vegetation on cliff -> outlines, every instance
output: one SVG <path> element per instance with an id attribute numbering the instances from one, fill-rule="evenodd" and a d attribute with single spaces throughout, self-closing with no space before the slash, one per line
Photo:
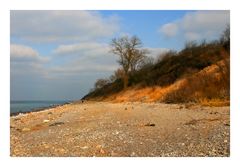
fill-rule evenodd
<path id="1" fill-rule="evenodd" d="M 138 53 L 143 53 L 136 62 L 133 68 L 124 69 L 123 63 L 121 64 L 123 68 L 117 69 L 113 75 L 106 79 L 100 79 L 96 81 L 95 86 L 83 99 L 97 99 L 101 100 L 108 99 L 114 100 L 118 99 L 120 95 L 125 96 L 130 91 L 135 91 L 135 96 L 129 96 L 129 98 L 125 98 L 125 101 L 135 101 L 152 99 L 148 101 L 159 101 L 172 103 L 185 102 L 195 102 L 207 100 L 213 100 L 228 101 L 230 97 L 230 27 L 228 26 L 221 36 L 219 40 L 208 42 L 204 41 L 200 43 L 194 42 L 188 42 L 182 50 L 178 52 L 172 50 L 164 53 L 154 60 L 152 58 L 145 56 L 147 50 L 134 50 Z M 142 95 L 138 97 L 136 92 L 145 90 L 150 88 L 155 96 L 151 99 L 148 94 L 141 93 Z M 113 52 L 118 43 L 116 43 L 123 39 L 113 39 Z M 128 42 L 136 38 L 140 45 L 141 41 L 136 37 L 128 38 L 127 36 L 125 39 Z M 128 49 L 125 53 L 129 53 Z M 127 83 L 126 80 L 126 73 L 127 75 Z"/>

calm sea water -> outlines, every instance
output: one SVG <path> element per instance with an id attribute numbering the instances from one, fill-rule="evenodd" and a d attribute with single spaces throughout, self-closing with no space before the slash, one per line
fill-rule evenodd
<path id="1" fill-rule="evenodd" d="M 28 112 L 34 110 L 40 109 L 45 107 L 49 107 L 55 105 L 63 104 L 68 102 L 70 101 L 11 101 L 10 104 L 10 111 L 11 113 L 24 112 Z"/>

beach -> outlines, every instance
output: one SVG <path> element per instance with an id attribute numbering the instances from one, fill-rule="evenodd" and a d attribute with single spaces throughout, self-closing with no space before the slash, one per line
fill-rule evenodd
<path id="1" fill-rule="evenodd" d="M 123 103 L 79 101 L 75 103 L 62 105 L 57 107 L 44 110 L 11 116 L 10 121 L 10 128 L 11 134 L 10 138 L 11 150 L 11 156 L 25 156 L 29 157 L 48 156 L 60 157 L 79 156 L 90 157 L 94 156 L 101 157 L 158 157 L 172 156 L 176 157 L 183 156 L 230 156 L 230 107 L 208 107 L 195 104 L 174 104 L 152 103 L 129 102 Z"/>

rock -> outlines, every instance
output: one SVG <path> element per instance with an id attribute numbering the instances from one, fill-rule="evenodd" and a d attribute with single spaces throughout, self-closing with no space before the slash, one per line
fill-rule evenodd
<path id="1" fill-rule="evenodd" d="M 86 146 L 82 146 L 84 147 L 81 147 L 81 149 L 88 149 L 90 147 Z"/>
<path id="2" fill-rule="evenodd" d="M 43 119 L 43 123 L 47 123 L 51 120 L 46 120 L 48 119 L 44 120 Z"/>
<path id="3" fill-rule="evenodd" d="M 32 130 L 29 128 L 24 128 L 20 131 L 25 132 Z"/>
<path id="4" fill-rule="evenodd" d="M 143 126 L 155 126 L 155 124 L 153 123 L 148 123 Z"/>
<path id="5" fill-rule="evenodd" d="M 105 154 L 105 152 L 101 147 L 100 152 L 101 154 Z"/>
<path id="6" fill-rule="evenodd" d="M 102 148 L 102 145 L 97 145 L 96 148 L 98 149 Z"/>
<path id="7" fill-rule="evenodd" d="M 130 155 L 131 157 L 136 156 L 136 153 L 134 152 L 133 151 Z"/>
<path id="8" fill-rule="evenodd" d="M 230 126 L 230 124 L 228 123 L 223 124 L 226 126 Z"/>
<path id="9" fill-rule="evenodd" d="M 229 140 L 224 140 L 224 143 L 227 143 L 228 141 Z"/>
<path id="10" fill-rule="evenodd" d="M 54 114 L 52 112 L 48 112 L 48 115 Z"/>
<path id="11" fill-rule="evenodd" d="M 124 109 L 127 110 L 127 107 Z"/>
<path id="12" fill-rule="evenodd" d="M 112 151 L 110 155 L 115 157 L 118 156 L 120 155 L 118 154 L 113 151 Z"/>
<path id="13" fill-rule="evenodd" d="M 66 153 L 66 150 L 62 148 L 62 149 L 57 150 L 61 153 Z"/>
<path id="14" fill-rule="evenodd" d="M 46 144 L 44 146 L 45 150 L 46 149 L 50 148 L 50 146 Z"/>
<path id="15" fill-rule="evenodd" d="M 59 126 L 65 123 L 63 122 L 56 122 L 49 125 L 50 126 Z"/>

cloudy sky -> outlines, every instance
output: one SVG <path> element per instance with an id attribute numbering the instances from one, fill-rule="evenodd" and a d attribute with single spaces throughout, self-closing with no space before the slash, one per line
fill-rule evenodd
<path id="1" fill-rule="evenodd" d="M 72 100 L 79 99 L 87 93 L 93 86 L 96 79 L 110 76 L 119 66 L 116 62 L 117 58 L 109 52 L 109 44 L 112 38 L 127 35 L 137 35 L 142 40 L 144 47 L 149 49 L 151 52 L 149 56 L 155 57 L 160 53 L 170 49 L 180 50 L 186 41 L 201 41 L 205 39 L 210 41 L 218 38 L 230 20 L 230 15 L 229 11 L 11 11 L 10 15 L 11 23 L 11 38 L 10 51 L 11 100 Z"/>

